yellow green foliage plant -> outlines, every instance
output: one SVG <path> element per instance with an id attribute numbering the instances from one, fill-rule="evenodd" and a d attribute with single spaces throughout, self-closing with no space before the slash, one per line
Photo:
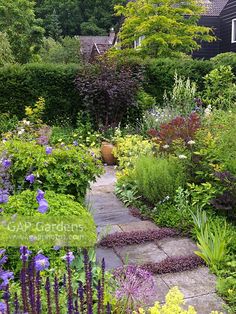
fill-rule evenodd
<path id="1" fill-rule="evenodd" d="M 145 309 L 140 308 L 138 312 L 134 312 L 133 314 L 197 314 L 197 312 L 194 308 L 193 306 L 189 306 L 187 310 L 184 310 L 183 307 L 185 302 L 184 301 L 184 296 L 177 287 L 173 287 L 166 296 L 166 302 L 163 306 L 158 302 L 156 302 L 154 306 L 149 308 L 148 310 L 143 310 Z M 220 313 L 216 311 L 213 311 L 209 314 L 220 314 Z"/>

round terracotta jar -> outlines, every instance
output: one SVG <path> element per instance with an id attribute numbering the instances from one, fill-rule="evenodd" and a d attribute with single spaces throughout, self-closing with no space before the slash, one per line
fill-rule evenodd
<path id="1" fill-rule="evenodd" d="M 101 152 L 102 158 L 105 164 L 106 163 L 108 165 L 114 165 L 115 163 L 115 158 L 113 154 L 114 145 L 108 142 L 102 142 L 101 148 Z"/>

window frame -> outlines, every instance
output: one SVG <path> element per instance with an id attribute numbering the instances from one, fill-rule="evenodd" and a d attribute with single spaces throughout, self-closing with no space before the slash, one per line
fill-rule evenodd
<path id="1" fill-rule="evenodd" d="M 231 43 L 236 43 L 236 18 L 235 18 L 233 20 L 232 18 L 232 23 L 231 38 Z"/>

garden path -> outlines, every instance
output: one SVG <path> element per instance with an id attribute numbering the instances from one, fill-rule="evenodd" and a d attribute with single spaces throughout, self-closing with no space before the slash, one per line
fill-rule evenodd
<path id="1" fill-rule="evenodd" d="M 116 197 L 114 193 L 114 187 L 116 180 L 114 167 L 106 167 L 106 173 L 101 177 L 92 185 L 91 190 L 88 194 L 87 199 L 92 211 L 97 226 L 98 238 L 100 239 L 107 234 L 146 230 L 156 230 L 160 229 L 156 225 L 149 221 L 142 221 L 129 213 L 129 209 L 125 207 Z M 192 270 L 173 273 L 169 273 L 155 276 L 156 288 L 156 293 L 152 302 L 157 301 L 164 302 L 165 296 L 170 288 L 177 285 L 185 296 L 186 305 L 194 305 L 199 314 L 208 314 L 213 310 L 223 311 L 223 302 L 217 295 L 215 289 L 216 279 L 214 275 L 210 273 L 207 267 L 201 267 Z M 123 247 L 115 247 L 111 248 L 97 247 L 97 259 L 99 263 L 104 256 L 106 263 L 106 268 L 110 270 L 128 263 L 138 265 L 153 262 L 158 262 L 162 261 L 168 257 L 191 255 L 197 248 L 195 244 L 188 238 L 173 238 L 169 237 L 161 240 L 157 240 L 143 244 L 127 245 Z"/>

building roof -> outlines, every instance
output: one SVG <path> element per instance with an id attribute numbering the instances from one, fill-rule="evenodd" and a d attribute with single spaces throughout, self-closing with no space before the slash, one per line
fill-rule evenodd
<path id="1" fill-rule="evenodd" d="M 224 8 L 228 2 L 230 0 L 202 0 L 205 2 L 203 3 L 206 7 L 206 12 L 202 15 L 209 16 L 219 16 Z"/>
<path id="2" fill-rule="evenodd" d="M 78 36 L 78 37 L 80 41 L 81 52 L 84 58 L 84 59 L 88 61 L 90 59 L 93 48 L 95 46 L 98 53 L 98 54 L 102 54 L 105 52 L 113 45 L 115 37 L 115 33 L 113 31 L 107 36 Z"/>

